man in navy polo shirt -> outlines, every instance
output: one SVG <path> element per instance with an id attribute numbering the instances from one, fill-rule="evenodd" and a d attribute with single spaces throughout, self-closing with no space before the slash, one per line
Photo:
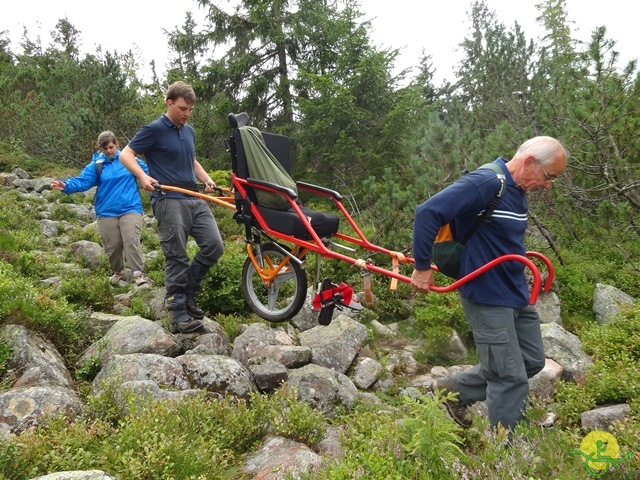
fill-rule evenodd
<path id="1" fill-rule="evenodd" d="M 479 363 L 470 369 L 432 383 L 432 390 L 458 393 L 458 400 L 445 403 L 453 419 L 464 428 L 472 424 L 472 417 L 467 407 L 475 402 L 486 400 L 491 427 L 501 426 L 511 430 L 523 419 L 528 395 L 528 380 L 544 367 L 545 358 L 538 314 L 534 306 L 528 304 L 529 292 L 523 264 L 519 262 L 504 262 L 459 288 L 463 308 L 474 337 Z M 525 141 L 510 161 L 498 157 L 494 163 L 500 166 L 507 180 L 507 189 L 493 213 L 490 222 L 484 222 L 466 243 L 461 259 L 460 278 L 503 254 L 526 255 L 524 242 L 527 225 L 527 192 L 549 188 L 566 167 L 567 152 L 560 142 L 554 138 L 541 136 Z M 479 205 L 488 205 L 498 190 L 499 180 L 492 169 L 479 169 L 463 177 L 416 208 L 414 230 L 414 270 L 411 283 L 414 290 L 426 294 L 434 283 L 430 267 L 432 247 L 440 226 L 453 222 L 460 239 L 474 225 Z"/>
<path id="2" fill-rule="evenodd" d="M 195 104 L 196 97 L 193 88 L 184 82 L 178 81 L 169 86 L 166 95 L 167 112 L 160 117 L 141 128 L 121 153 L 119 161 L 139 179 L 141 187 L 151 192 L 151 203 L 158 225 L 159 241 L 165 257 L 165 284 L 166 292 L 165 305 L 168 310 L 172 331 L 182 333 L 192 332 L 201 328 L 204 312 L 195 304 L 195 296 L 203 279 L 210 267 L 216 263 L 223 253 L 223 241 L 211 210 L 204 200 L 184 193 L 155 190 L 154 183 L 197 191 L 196 178 L 205 185 L 205 193 L 214 192 L 215 184 L 195 157 L 195 131 L 187 123 Z M 193 237 L 200 249 L 190 262 L 186 249 L 188 235 Z M 149 169 L 148 176 L 137 164 L 134 157 L 144 155 Z"/>

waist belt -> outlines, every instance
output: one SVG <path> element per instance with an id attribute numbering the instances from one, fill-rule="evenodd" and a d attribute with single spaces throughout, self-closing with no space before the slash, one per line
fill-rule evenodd
<path id="1" fill-rule="evenodd" d="M 193 191 L 194 192 L 198 192 L 198 185 L 195 183 L 172 183 L 164 182 L 163 185 L 181 188 L 187 190 Z"/>

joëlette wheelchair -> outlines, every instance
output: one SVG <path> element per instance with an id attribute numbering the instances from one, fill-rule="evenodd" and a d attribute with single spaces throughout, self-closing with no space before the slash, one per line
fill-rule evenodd
<path id="1" fill-rule="evenodd" d="M 216 194 L 210 195 L 170 186 L 156 185 L 160 189 L 179 191 L 205 199 L 235 210 L 234 219 L 244 226 L 247 254 L 242 273 L 242 286 L 246 302 L 253 312 L 265 320 L 273 322 L 287 321 L 298 313 L 306 301 L 308 282 L 305 268 L 307 255 L 312 252 L 317 254 L 315 285 L 318 285 L 319 265 L 322 257 L 346 262 L 361 270 L 364 282 L 365 298 L 370 302 L 370 273 L 379 274 L 390 278 L 390 289 L 396 289 L 398 280 L 410 284 L 410 276 L 401 273 L 402 267 L 411 269 L 414 261 L 410 256 L 372 244 L 365 236 L 342 203 L 342 196 L 334 190 L 303 182 L 294 182 L 297 190 L 330 199 L 336 212 L 322 212 L 301 206 L 294 189 L 254 177 L 249 167 L 248 151 L 243 144 L 241 129 L 248 128 L 249 119 L 246 113 L 231 114 L 227 117 L 231 131 L 227 146 L 232 162 L 231 189 L 217 189 Z M 462 278 L 446 286 L 432 286 L 434 292 L 449 292 L 505 261 L 519 261 L 531 271 L 532 285 L 529 303 L 535 304 L 541 289 L 550 291 L 554 274 L 552 263 L 543 255 L 536 252 L 527 252 L 525 256 L 508 254 L 497 258 Z M 335 307 L 339 309 L 347 307 L 352 295 L 345 297 L 345 284 L 335 285 L 325 280 L 313 303 L 320 312 L 321 325 L 329 323 Z M 290 139 L 283 135 L 259 131 L 267 148 L 286 171 L 290 171 Z M 280 197 L 285 204 L 285 208 L 270 208 L 260 204 L 258 192 L 269 192 Z M 353 257 L 359 249 L 371 255 L 384 255 L 387 266 L 379 266 L 370 260 Z M 547 272 L 544 287 L 538 266 L 528 257 L 536 258 L 546 266 Z M 340 221 L 345 221 L 348 227 L 341 229 Z M 343 233 L 350 228 L 352 235 Z"/>

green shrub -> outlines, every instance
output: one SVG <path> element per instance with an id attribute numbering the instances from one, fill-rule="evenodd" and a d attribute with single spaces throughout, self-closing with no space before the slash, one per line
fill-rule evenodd
<path id="1" fill-rule="evenodd" d="M 153 256 L 145 261 L 145 268 L 147 275 L 151 278 L 154 283 L 155 287 L 160 287 L 164 285 L 164 274 L 165 260 L 164 255 L 160 251 L 159 247 L 155 250 L 159 253 L 157 255 Z"/>
<path id="2" fill-rule="evenodd" d="M 226 245 L 238 241 L 238 240 L 243 241 L 245 237 L 245 231 L 244 226 L 237 223 L 233 216 L 233 211 L 221 206 L 215 206 L 212 210 L 214 214 L 219 230 Z"/>
<path id="3" fill-rule="evenodd" d="M 217 264 L 212 267 L 203 280 L 198 296 L 198 305 L 211 316 L 217 313 L 230 314 L 235 314 L 248 311 L 244 298 L 242 287 L 242 273 L 244 262 L 247 257 L 243 243 L 231 243 L 225 245 L 225 252 Z"/>
<path id="4" fill-rule="evenodd" d="M 635 297 L 640 297 L 640 282 L 638 282 L 638 273 L 632 267 L 624 256 L 615 248 L 603 248 L 603 243 L 591 232 L 579 241 L 573 244 L 571 249 L 562 252 L 564 260 L 564 265 L 556 265 L 556 284 L 558 288 L 558 295 L 562 302 L 563 316 L 577 315 L 584 318 L 593 318 L 592 301 L 596 283 L 612 285 Z M 627 251 L 638 254 L 638 243 L 636 238 L 624 244 L 623 239 L 619 241 Z"/>
<path id="5" fill-rule="evenodd" d="M 229 188 L 231 185 L 231 170 L 216 170 L 208 172 L 211 178 L 217 186 L 222 188 L 224 187 Z"/>
<path id="6" fill-rule="evenodd" d="M 59 204 L 55 206 L 51 215 L 51 220 L 60 221 L 69 221 L 69 222 L 77 220 L 77 216 L 76 212 L 72 208 L 67 205 L 63 204 Z"/>
<path id="7" fill-rule="evenodd" d="M 106 471 L 122 480 L 203 479 L 241 478 L 239 468 L 243 455 L 253 450 L 267 434 L 282 435 L 315 447 L 323 436 L 326 423 L 321 413 L 297 400 L 293 392 L 283 389 L 270 396 L 255 393 L 245 402 L 234 399 L 216 400 L 204 393 L 172 402 L 155 401 L 121 391 L 115 386 L 105 385 L 100 395 L 87 397 L 84 415 L 75 419 L 63 418 L 51 418 L 40 426 L 0 443 L 0 479 L 25 480 L 53 471 L 84 470 L 96 469 Z"/>
<path id="8" fill-rule="evenodd" d="M 119 422 L 116 434 L 112 435 L 109 444 L 104 446 L 102 454 L 108 463 L 104 470 L 111 472 L 122 480 L 132 479 L 203 478 L 223 478 L 224 473 L 236 456 L 219 442 L 218 436 L 223 429 L 230 434 L 234 425 L 225 425 L 223 421 L 230 421 L 232 416 L 227 413 L 229 408 L 228 403 L 206 402 L 202 396 L 192 399 L 185 399 L 179 402 L 130 402 L 131 413 Z"/>
<path id="9" fill-rule="evenodd" d="M 375 405 L 358 405 L 354 411 L 341 420 L 345 428 L 341 438 L 345 454 L 339 463 L 325 467 L 311 478 L 350 480 L 356 478 L 394 479 L 401 480 L 409 478 L 424 479 L 449 478 L 446 463 L 465 455 L 460 448 L 462 440 L 459 434 L 462 430 L 451 421 L 444 410 L 440 406 L 444 397 L 430 397 L 422 396 L 417 400 L 406 398 L 400 409 L 381 409 Z"/>
<path id="10" fill-rule="evenodd" d="M 462 445 L 461 430 L 455 423 L 451 422 L 445 411 L 438 406 L 449 400 L 456 399 L 451 392 L 447 396 L 438 394 L 432 397 L 422 396 L 418 399 L 405 398 L 406 406 L 405 415 L 400 425 L 399 438 L 408 453 L 427 468 L 435 477 L 441 477 L 447 473 L 446 465 L 464 455 L 459 445 Z"/>
<path id="11" fill-rule="evenodd" d="M 38 216 L 38 210 L 34 202 L 25 200 L 19 196 L 18 190 L 11 190 L 0 195 L 0 230 L 7 234 L 17 236 L 20 231 L 34 237 L 34 232 L 40 232 L 37 222 L 41 219 Z"/>
<path id="12" fill-rule="evenodd" d="M 374 304 L 367 307 L 377 314 L 379 322 L 387 324 L 399 322 L 411 318 L 412 310 L 410 303 L 406 300 L 410 295 L 410 289 L 409 285 L 402 282 L 398 283 L 397 290 L 390 290 L 389 285 L 389 279 L 379 275 L 374 275 L 372 279 L 373 284 L 372 289 L 375 300 Z"/>
<path id="13" fill-rule="evenodd" d="M 33 285 L 29 280 L 19 275 L 12 266 L 0 260 L 0 318 L 4 324 L 17 324 L 22 325 L 29 329 L 41 333 L 52 342 L 61 354 L 67 358 L 71 357 L 86 346 L 85 329 L 82 316 L 63 298 L 53 298 L 45 287 Z"/>
<path id="14" fill-rule="evenodd" d="M 156 314 L 153 308 L 146 295 L 143 293 L 141 294 L 136 294 L 131 298 L 128 310 L 129 310 L 129 314 L 138 315 L 144 318 L 155 320 L 156 318 Z"/>
<path id="15" fill-rule="evenodd" d="M 0 231 L 0 251 L 5 260 L 9 257 L 8 252 L 15 252 L 19 251 L 19 243 L 14 235 L 8 232 Z"/>
<path id="16" fill-rule="evenodd" d="M 21 251 L 11 262 L 20 274 L 27 277 L 31 277 L 35 279 L 42 279 L 55 272 L 55 261 L 39 252 Z"/>
<path id="17" fill-rule="evenodd" d="M 454 329 L 462 339 L 470 337 L 470 329 L 461 306 L 458 295 L 454 292 L 440 294 L 431 293 L 428 298 L 428 303 L 416 303 L 413 314 L 417 330 L 422 334 L 423 344 L 421 349 L 417 354 L 422 361 L 433 363 L 442 363 L 447 362 L 439 355 L 443 348 L 450 340 Z"/>
<path id="18" fill-rule="evenodd" d="M 580 336 L 585 352 L 600 360 L 605 360 L 620 354 L 624 354 L 629 356 L 631 360 L 640 361 L 640 303 L 634 308 L 622 313 L 617 321 L 604 325 L 595 324 L 589 328 L 585 328 L 581 333 Z"/>
<path id="19" fill-rule="evenodd" d="M 563 316 L 572 316 L 577 315 L 584 318 L 593 318 L 592 302 L 595 286 L 595 282 L 590 280 L 582 269 L 580 264 L 570 263 L 566 265 L 557 267 L 555 281 L 558 286 L 558 296 L 562 299 Z"/>
<path id="20" fill-rule="evenodd" d="M 67 232 L 70 242 L 75 242 L 83 240 L 93 242 L 101 245 L 101 240 L 99 232 L 97 228 L 84 228 L 79 226 Z M 106 256 L 105 261 L 106 263 Z"/>
<path id="21" fill-rule="evenodd" d="M 416 474 L 420 471 L 420 466 L 407 457 L 406 451 L 398 438 L 399 430 L 399 419 L 389 410 L 385 409 L 380 411 L 374 407 L 366 406 L 358 406 L 354 412 L 341 419 L 344 425 L 344 429 L 341 435 L 341 443 L 345 453 L 340 462 L 327 465 L 309 478 L 340 480 L 363 479 L 380 479 L 401 480 L 407 478 L 422 478 Z"/>
<path id="22" fill-rule="evenodd" d="M 83 364 L 76 368 L 74 373 L 77 380 L 84 381 L 92 381 L 99 372 L 102 366 L 100 361 L 99 354 L 86 360 Z"/>
<path id="23" fill-rule="evenodd" d="M 585 388 L 594 399 L 598 405 L 617 403 L 623 403 L 640 396 L 640 367 L 637 359 L 633 359 L 630 355 L 624 354 L 619 354 L 603 360 L 596 361 L 594 366 L 587 373 L 585 379 L 586 384 Z"/>
<path id="24" fill-rule="evenodd" d="M 4 391 L 3 378 L 6 372 L 8 362 L 12 354 L 12 350 L 9 344 L 7 344 L 0 336 L 0 391 Z M 8 384 L 7 387 L 11 387 Z"/>
<path id="25" fill-rule="evenodd" d="M 252 400 L 252 406 L 255 406 L 257 401 L 267 402 L 270 410 L 272 434 L 285 437 L 308 445 L 313 448 L 324 438 L 326 427 L 326 421 L 320 411 L 299 400 L 295 391 L 282 387 L 269 397 L 256 395 Z"/>
<path id="26" fill-rule="evenodd" d="M 263 320 L 254 315 L 248 318 L 237 315 L 216 314 L 214 319 L 223 329 L 232 342 L 237 336 L 241 334 L 243 330 L 242 327 L 243 324 L 258 322 Z"/>
<path id="27" fill-rule="evenodd" d="M 59 289 L 59 294 L 69 302 L 79 306 L 87 307 L 97 311 L 110 312 L 113 308 L 115 301 L 109 283 L 108 275 L 103 270 L 90 275 L 86 275 L 81 272 L 68 272 L 62 280 Z"/>
<path id="28" fill-rule="evenodd" d="M 144 251 L 161 251 L 157 230 L 149 228 L 143 228 L 141 235 L 141 244 Z M 145 268 L 149 269 L 149 267 L 145 264 Z M 164 258 L 161 259 L 164 261 Z"/>
<path id="29" fill-rule="evenodd" d="M 459 297 L 456 292 L 448 292 L 450 293 L 430 294 L 425 303 L 416 303 L 413 314 L 416 323 L 420 328 L 435 327 L 442 327 L 446 326 L 454 329 L 463 337 L 470 333 L 470 329 L 463 311 L 461 305 Z"/>
<path id="30" fill-rule="evenodd" d="M 585 388 L 598 404 L 615 403 L 629 401 L 640 396 L 640 305 L 623 313 L 617 321 L 604 325 L 596 325 L 583 329 L 580 336 L 586 353 L 590 354 L 594 360 L 594 365 L 587 373 L 585 380 Z"/>
<path id="31" fill-rule="evenodd" d="M 594 325 L 582 328 L 580 334 L 585 351 L 593 357 L 594 364 L 587 372 L 584 379 L 580 384 L 568 383 L 559 384 L 555 397 L 558 403 L 558 413 L 561 420 L 568 425 L 579 425 L 581 413 L 600 405 L 611 403 L 631 402 L 640 395 L 640 306 L 627 312 L 619 321 L 605 325 Z"/>

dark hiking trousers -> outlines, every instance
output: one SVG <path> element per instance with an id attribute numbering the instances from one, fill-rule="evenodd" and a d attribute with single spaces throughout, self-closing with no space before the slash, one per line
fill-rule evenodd
<path id="1" fill-rule="evenodd" d="M 479 364 L 470 369 L 451 376 L 448 381 L 460 392 L 460 400 L 469 405 L 477 401 L 486 400 L 491 427 L 495 427 L 500 423 L 504 427 L 513 430 L 518 422 L 525 419 L 523 412 L 525 410 L 529 391 L 528 379 L 541 371 L 545 364 L 545 358 L 538 314 L 534 306 L 529 305 L 520 309 L 480 304 L 468 299 L 461 299 L 465 314 L 472 331 L 477 350 Z"/>
<path id="2" fill-rule="evenodd" d="M 223 253 L 223 242 L 214 217 L 209 207 L 203 199 L 193 198 L 166 198 L 158 200 L 153 207 L 154 213 L 158 223 L 158 232 L 160 245 L 165 257 L 165 285 L 168 296 L 175 294 L 195 294 L 210 267 L 216 263 Z M 191 261 L 187 253 L 187 242 L 189 235 L 193 238 L 200 249 Z"/>

